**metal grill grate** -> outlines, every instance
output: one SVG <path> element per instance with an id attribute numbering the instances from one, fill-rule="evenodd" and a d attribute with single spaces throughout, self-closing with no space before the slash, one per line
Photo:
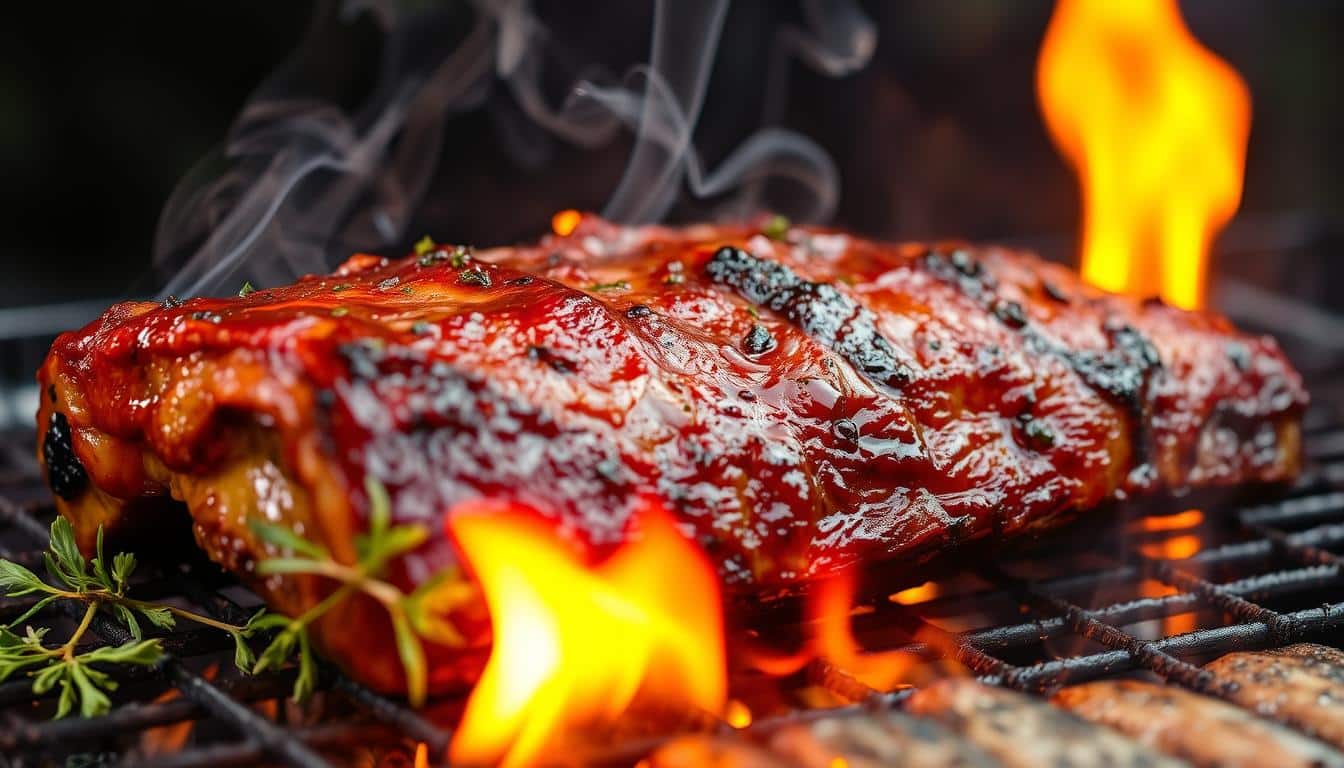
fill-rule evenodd
<path id="1" fill-rule="evenodd" d="M 852 620 L 859 638 L 870 649 L 900 648 L 930 662 L 951 657 L 987 681 L 1033 693 L 1104 676 L 1146 674 L 1217 696 L 1223 685 L 1197 664 L 1230 651 L 1259 649 L 1307 640 L 1339 645 L 1344 639 L 1344 602 L 1338 602 L 1344 541 L 1344 421 L 1326 407 L 1316 407 L 1303 424 L 1311 466 L 1294 486 L 1271 500 L 1194 512 L 1173 510 L 1116 516 L 1104 525 L 1083 524 L 1029 549 L 925 586 L 927 600 L 896 600 L 906 593 L 869 600 Z M 225 637 L 183 625 L 164 639 L 170 655 L 157 671 L 123 675 L 111 714 L 96 719 L 49 720 L 54 702 L 32 698 L 26 679 L 0 685 L 0 765 L 21 766 L 52 764 L 168 766 L 237 765 L 412 765 L 418 753 L 431 765 L 443 758 L 451 734 L 448 728 L 325 667 L 317 699 L 305 709 L 285 703 L 291 672 L 245 677 L 232 673 Z M 757 715 L 751 728 L 765 731 L 809 717 L 898 705 L 907 692 L 879 693 L 837 668 L 816 661 L 786 681 L 771 681 L 769 696 L 752 694 L 764 688 L 759 673 L 734 671 L 733 690 Z M 35 566 L 53 512 L 27 451 L 32 436 L 24 434 L 0 442 L 0 555 Z M 179 600 L 223 620 L 238 622 L 249 616 L 256 600 L 206 562 L 146 564 L 135 590 L 148 597 Z M 606 763 L 636 758 L 656 742 L 641 738 L 611 745 L 599 755 Z M 91 627 L 100 642 L 122 643 L 126 630 L 101 616 Z M 25 609 L 23 600 L 0 600 L 0 621 Z M 824 690 L 832 709 L 817 709 L 805 689 Z M 42 614 L 44 624 L 62 621 L 60 610 Z M 430 709 L 456 712 L 461 702 L 449 702 Z"/>

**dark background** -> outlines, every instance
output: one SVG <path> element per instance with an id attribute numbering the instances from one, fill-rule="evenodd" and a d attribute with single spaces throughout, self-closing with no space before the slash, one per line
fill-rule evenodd
<path id="1" fill-rule="evenodd" d="M 229 2 L 58 5 L 0 29 L 0 247 L 9 278 L 0 282 L 0 308 L 79 299 L 110 299 L 151 290 L 150 257 L 157 215 L 178 179 L 222 138 L 251 91 L 299 44 L 313 10 L 311 2 Z M 844 183 L 837 224 L 884 238 L 959 236 L 1029 243 L 1060 259 L 1070 257 L 1077 220 L 1077 185 L 1049 143 L 1036 108 L 1033 81 L 1036 54 L 1052 6 L 1047 2 L 966 0 L 943 3 L 866 3 L 881 32 L 875 61 L 848 80 L 829 80 L 794 64 L 786 124 L 818 140 L 838 162 Z M 1339 97 L 1344 3 L 1302 0 L 1201 0 L 1181 4 L 1194 33 L 1243 73 L 1255 101 L 1244 201 L 1237 222 L 1225 237 L 1272 245 L 1283 233 L 1337 243 L 1344 202 L 1344 108 Z M 600 208 L 619 176 L 630 144 L 625 138 L 594 152 L 557 144 L 546 149 L 542 166 L 522 164 L 500 147 L 496 122 L 485 112 L 461 117 L 451 127 L 437 183 L 418 225 L 444 239 L 489 244 L 534 236 L 545 229 L 550 212 L 563 207 Z M 710 165 L 758 126 L 766 49 L 773 25 L 797 12 L 790 3 L 739 0 L 730 12 L 697 142 Z M 647 57 L 649 3 L 613 0 L 591 3 L 536 2 L 540 17 L 574 50 L 619 72 Z M 317 64 L 330 67 L 357 103 L 360 78 L 347 57 Z M 377 64 L 377 35 L 367 35 L 355 59 Z M 674 216 L 691 219 L 704 210 L 693 203 L 681 206 Z M 1318 293 L 1331 291 L 1314 266 L 1311 281 Z"/>

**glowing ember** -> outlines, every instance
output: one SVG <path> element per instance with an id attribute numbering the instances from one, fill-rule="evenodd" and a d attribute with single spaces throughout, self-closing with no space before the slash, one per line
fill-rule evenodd
<path id="1" fill-rule="evenodd" d="M 1052 138 L 1081 176 L 1084 221 L 1082 273 L 1088 281 L 1106 290 L 1161 296 L 1174 305 L 1191 308 L 1203 305 L 1207 252 L 1215 234 L 1235 212 L 1240 200 L 1250 113 L 1249 91 L 1233 69 L 1198 43 L 1185 27 L 1175 0 L 1059 0 L 1043 44 L 1037 70 L 1037 94 Z"/>
<path id="2" fill-rule="evenodd" d="M 741 701 L 734 699 L 728 702 L 725 710 L 724 719 L 728 724 L 734 728 L 741 729 L 749 727 L 753 721 L 752 711 Z"/>
<path id="3" fill-rule="evenodd" d="M 725 707 L 726 681 L 721 605 L 715 573 L 699 551 L 679 534 L 666 514 L 648 501 L 634 522 L 638 535 L 602 563 L 589 567 L 575 551 L 558 541 L 551 527 L 523 509 L 500 502 L 480 502 L 453 510 L 447 525 L 481 586 L 491 618 L 495 644 L 450 748 L 454 763 L 519 765 L 529 762 L 563 735 L 612 723 L 639 694 L 655 696 L 661 707 L 697 708 L 718 715 Z"/>
<path id="4" fill-rule="evenodd" d="M 1136 521 L 1132 527 L 1138 530 L 1146 532 L 1158 532 L 1180 530 L 1196 527 L 1203 523 L 1204 517 L 1202 511 L 1197 509 L 1190 509 L 1176 514 L 1147 516 Z"/>
<path id="5" fill-rule="evenodd" d="M 565 209 L 554 214 L 551 221 L 552 231 L 559 236 L 568 236 L 575 230 L 581 221 L 582 215 L 579 211 L 572 209 Z"/>
<path id="6" fill-rule="evenodd" d="M 1201 539 L 1196 535 L 1190 534 L 1177 536 L 1160 541 L 1143 544 L 1140 548 L 1141 553 L 1148 557 L 1159 559 L 1176 560 L 1187 559 L 1200 551 L 1201 547 Z"/>
<path id="7" fill-rule="evenodd" d="M 938 585 L 930 580 L 918 586 L 909 588 L 892 594 L 888 598 L 893 602 L 903 605 L 914 605 L 928 601 L 938 596 L 940 592 Z"/>

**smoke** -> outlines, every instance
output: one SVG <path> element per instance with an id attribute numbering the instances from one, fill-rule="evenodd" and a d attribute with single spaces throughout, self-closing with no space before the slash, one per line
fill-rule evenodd
<path id="1" fill-rule="evenodd" d="M 761 126 L 713 168 L 703 166 L 693 141 L 720 46 L 728 0 L 656 0 L 649 62 L 618 79 L 596 66 L 581 66 L 567 97 L 554 107 L 542 87 L 559 44 L 524 0 L 436 5 L 398 0 L 349 0 L 321 5 L 299 50 L 250 98 L 222 146 L 181 181 L 161 214 L 155 244 L 155 264 L 167 278 L 162 295 L 230 293 L 245 279 L 268 286 L 329 269 L 333 261 L 355 251 L 385 248 L 406 240 L 408 228 L 435 174 L 452 172 L 438 167 L 447 121 L 485 107 L 495 119 L 499 141 L 523 168 L 545 163 L 538 132 L 582 148 L 607 144 L 625 127 L 636 137 L 625 171 L 602 212 L 608 218 L 633 225 L 660 221 L 683 196 L 716 200 L 718 217 L 736 217 L 762 210 L 767 182 L 785 180 L 793 188 L 791 215 L 802 221 L 825 221 L 837 206 L 837 170 L 825 151 L 804 136 L 776 125 L 786 99 L 789 65 L 794 58 L 824 74 L 839 77 L 863 67 L 875 49 L 876 29 L 851 0 L 802 0 L 802 26 L 781 26 L 774 37 Z M 355 110 L 343 109 L 329 82 L 333 62 L 347 61 L 360 25 L 372 26 L 382 41 L 376 80 Z"/>

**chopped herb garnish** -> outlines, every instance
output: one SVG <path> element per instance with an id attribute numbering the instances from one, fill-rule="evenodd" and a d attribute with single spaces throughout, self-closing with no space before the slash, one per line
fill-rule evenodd
<path id="1" fill-rule="evenodd" d="M 460 269 L 465 266 L 470 259 L 469 251 L 465 246 L 459 245 L 454 248 L 450 258 L 451 267 Z"/>
<path id="2" fill-rule="evenodd" d="M 760 313 L 756 306 L 752 305 L 748 305 L 747 310 L 748 314 L 755 319 L 760 319 Z"/>
<path id="3" fill-rule="evenodd" d="M 423 256 L 435 249 L 436 245 L 432 238 L 426 235 L 414 244 L 414 252 L 419 256 Z"/>
<path id="4" fill-rule="evenodd" d="M 255 288 L 250 283 L 245 281 L 239 290 L 237 294 L 239 298 L 244 298 L 255 292 Z"/>
<path id="5" fill-rule="evenodd" d="M 673 285 L 682 284 L 684 281 L 684 274 L 673 272 L 675 273 L 668 274 L 664 279 L 664 284 Z"/>
<path id="6" fill-rule="evenodd" d="M 400 292 L 404 295 L 410 295 L 413 293 L 413 289 L 410 285 L 400 287 Z"/>
<path id="7" fill-rule="evenodd" d="M 459 274 L 459 281 L 464 284 L 485 287 L 490 287 L 492 283 L 491 279 L 488 273 L 478 268 L 462 270 Z"/>
<path id="8" fill-rule="evenodd" d="M 631 290 L 630 282 L 623 280 L 611 282 L 594 284 L 590 286 L 590 290 L 596 291 L 617 290 Z"/>
<path id="9" fill-rule="evenodd" d="M 791 224 L 788 218 L 781 215 L 777 215 L 769 219 L 762 228 L 762 233 L 767 237 L 773 240 L 784 241 Z"/>
<path id="10" fill-rule="evenodd" d="M 330 313 L 331 317 L 342 317 L 348 314 L 349 310 L 345 307 L 337 307 L 332 309 Z"/>
<path id="11" fill-rule="evenodd" d="M 353 285 L 349 283 L 341 283 L 332 287 L 332 292 L 341 292 L 350 289 Z"/>

